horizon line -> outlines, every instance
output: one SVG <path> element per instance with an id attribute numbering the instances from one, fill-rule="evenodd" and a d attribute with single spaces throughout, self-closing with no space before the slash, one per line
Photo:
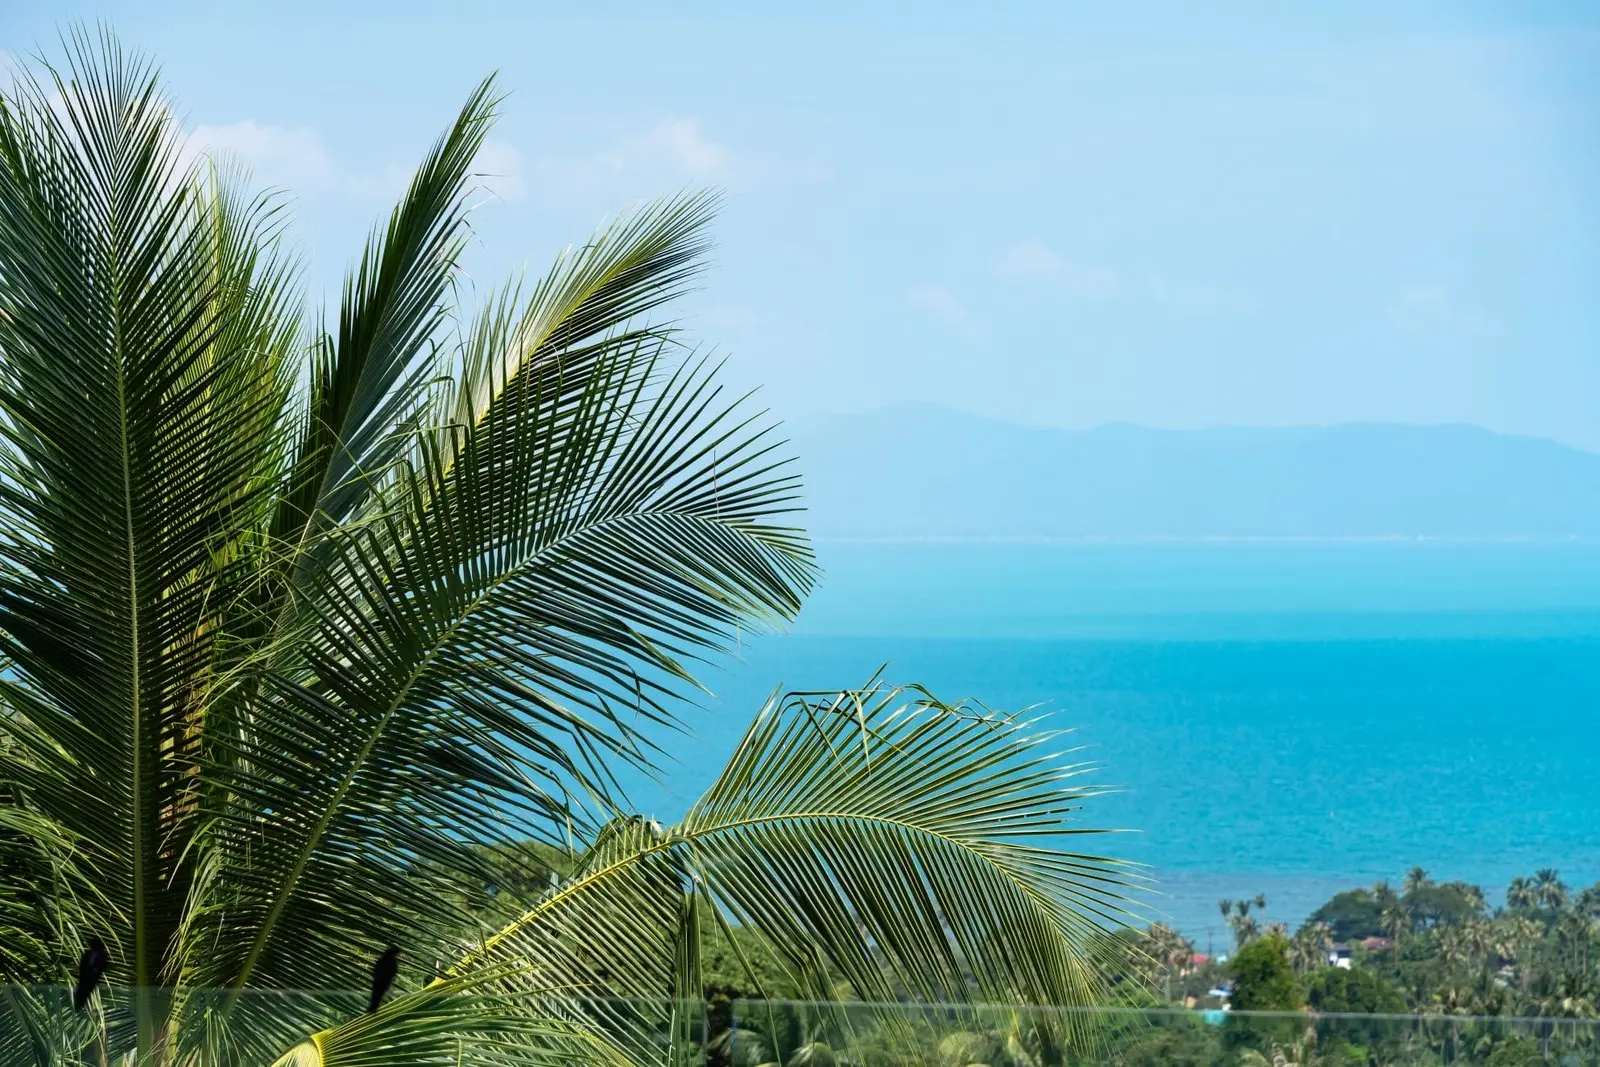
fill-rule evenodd
<path id="1" fill-rule="evenodd" d="M 1118 544 L 1353 544 L 1417 545 L 1547 545 L 1600 546 L 1600 538 L 1580 535 L 1436 535 L 1416 534 L 1342 535 L 978 535 L 898 534 L 894 535 L 811 535 L 812 543 L 963 543 Z"/>

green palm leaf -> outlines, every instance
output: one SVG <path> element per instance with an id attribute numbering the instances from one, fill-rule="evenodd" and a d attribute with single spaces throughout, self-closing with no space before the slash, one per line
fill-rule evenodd
<path id="1" fill-rule="evenodd" d="M 1109 976 L 1106 924 L 1124 918 L 1138 877 L 1124 864 L 1039 843 L 1087 833 L 1070 815 L 1094 791 L 1073 785 L 1084 769 L 1050 748 L 1055 736 L 975 706 L 941 704 L 923 692 L 874 685 L 864 690 L 777 698 L 762 711 L 720 777 L 676 827 L 623 818 L 605 829 L 572 879 L 468 954 L 440 982 L 501 995 L 507 1013 L 561 990 L 595 1005 L 587 1025 L 643 1062 L 649 1062 L 677 1004 L 701 993 L 692 953 L 680 946 L 700 939 L 702 914 L 683 903 L 695 900 L 755 933 L 818 1001 L 830 1001 L 841 976 L 868 1002 L 891 1005 L 907 996 L 929 1003 L 1003 1002 L 1042 1006 L 1036 1020 L 1070 1043 L 1091 1040 L 1081 1014 L 1062 1009 L 1101 1003 Z M 910 1017 L 905 1008 L 889 1008 L 879 1020 L 895 1026 Z M 619 997 L 654 1010 L 603 1011 Z"/>
<path id="2" fill-rule="evenodd" d="M 10 713 L 4 772 L 32 811 L 82 847 L 111 911 L 99 916 L 130 980 L 143 987 L 170 980 L 192 872 L 177 848 L 195 819 L 193 786 L 173 770 L 194 761 L 198 715 L 216 658 L 217 610 L 247 578 L 238 553 L 265 507 L 285 383 L 280 269 L 270 261 L 271 207 L 222 195 L 179 170 L 176 139 L 149 69 L 108 48 L 92 63 L 90 40 L 76 38 L 74 76 L 22 77 L 0 120 L 0 460 L 0 642 L 13 667 L 0 682 Z"/>
<path id="3" fill-rule="evenodd" d="M 319 530 L 359 511 L 374 479 L 408 448 L 411 428 L 428 399 L 428 390 L 441 371 L 434 343 L 449 324 L 450 308 L 446 301 L 466 238 L 466 199 L 472 164 L 493 118 L 492 78 L 478 85 L 449 129 L 433 147 L 383 229 L 372 235 L 355 272 L 345 281 L 336 336 L 320 335 L 312 346 L 310 393 L 290 487 L 281 497 L 273 532 L 293 549 L 307 550 Z"/>
<path id="4" fill-rule="evenodd" d="M 396 473 L 381 514 L 330 536 L 328 557 L 305 594 L 316 627 L 260 676 L 248 752 L 230 751 L 230 767 L 246 766 L 213 837 L 221 864 L 219 921 L 256 935 L 237 966 L 215 951 L 196 984 L 240 982 L 254 972 L 288 986 L 359 972 L 375 943 L 370 918 L 346 927 L 343 917 L 366 914 L 377 902 L 437 935 L 459 917 L 430 907 L 438 889 L 410 878 L 396 857 L 473 878 L 473 852 L 448 828 L 471 826 L 473 839 L 560 834 L 574 813 L 568 793 L 606 794 L 606 756 L 636 757 L 637 717 L 662 719 L 673 680 L 687 678 L 681 658 L 740 621 L 791 615 L 808 580 L 803 542 L 765 519 L 792 494 L 793 479 L 768 458 L 770 449 L 695 367 L 662 375 L 662 340 L 636 337 L 527 361 L 474 425 L 456 427 L 454 457 L 425 438 L 418 443 L 419 465 Z M 259 832 L 263 808 L 277 816 L 271 835 Z M 313 945 L 293 933 L 309 926 L 321 932 Z"/>

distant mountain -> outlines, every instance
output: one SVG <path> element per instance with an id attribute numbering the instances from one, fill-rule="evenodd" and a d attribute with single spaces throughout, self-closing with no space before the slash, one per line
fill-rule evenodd
<path id="1" fill-rule="evenodd" d="M 866 414 L 805 419 L 788 427 L 806 480 L 809 529 L 821 537 L 1297 537 L 1600 538 L 1600 456 L 1542 439 L 1504 435 L 1461 425 L 1350 424 L 1301 428 L 1225 428 L 1191 431 L 1158 430 L 1119 424 L 1082 432 L 1033 428 L 917 405 Z"/>

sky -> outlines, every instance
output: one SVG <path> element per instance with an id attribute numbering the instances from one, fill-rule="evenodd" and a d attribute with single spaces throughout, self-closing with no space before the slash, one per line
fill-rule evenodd
<path id="1" fill-rule="evenodd" d="M 480 166 L 487 176 L 468 271 L 487 288 L 517 269 L 537 275 L 556 251 L 628 205 L 690 186 L 725 190 L 714 268 L 681 312 L 697 339 L 728 359 L 726 376 L 786 418 L 921 402 L 1034 425 L 1080 428 L 1118 421 L 1165 427 L 1320 424 L 1347 421 L 1463 422 L 1600 449 L 1600 6 L 1591 3 L 1095 4 L 922 5 L 912 20 L 895 4 L 720 4 L 94 3 L 0 0 L 0 53 L 61 55 L 56 35 L 76 20 L 105 20 L 129 46 L 154 54 L 194 140 L 249 162 L 258 182 L 291 189 L 309 288 L 328 294 L 417 161 L 479 79 L 495 71 L 507 99 Z"/>

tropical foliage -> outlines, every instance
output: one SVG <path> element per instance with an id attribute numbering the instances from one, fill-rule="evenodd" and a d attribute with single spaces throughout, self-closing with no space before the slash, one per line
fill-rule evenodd
<path id="1" fill-rule="evenodd" d="M 1595 1006 L 1600 983 L 1600 884 L 1573 892 L 1552 868 L 1512 880 L 1501 906 L 1491 909 L 1481 888 L 1465 882 L 1437 882 L 1422 868 L 1412 868 L 1398 889 L 1385 884 L 1340 892 L 1316 910 L 1291 937 L 1236 921 L 1262 909 L 1253 903 L 1243 916 L 1231 901 L 1225 913 L 1245 935 L 1233 960 L 1196 965 L 1192 947 L 1161 926 L 1143 934 L 1149 989 L 1177 989 L 1176 1004 L 1202 1008 L 1223 1006 L 1209 991 L 1227 988 L 1228 1023 L 1216 1028 L 1161 1025 L 1152 1033 L 1130 1035 L 1108 1062 L 1137 1063 L 1159 1051 L 1170 1063 L 1236 1064 L 1244 1051 L 1259 1055 L 1263 1062 L 1293 1064 L 1600 1063 L 1600 1015 Z M 1331 963 L 1329 951 L 1340 943 L 1349 951 L 1347 966 Z M 1290 1016 L 1251 1017 L 1249 1009 L 1288 1011 Z"/>
<path id="2" fill-rule="evenodd" d="M 1289 935 L 1279 923 L 1263 922 L 1268 903 L 1262 896 L 1218 908 L 1245 937 L 1225 962 L 1207 958 L 1178 932 L 1163 924 L 1118 932 L 1128 945 L 1120 959 L 1129 972 L 1112 968 L 1110 996 L 1094 1011 L 1100 1022 L 1098 1046 L 1073 1052 L 1066 1062 L 1104 1067 L 1374 1067 L 1436 1067 L 1443 1064 L 1546 1067 L 1600 1064 L 1600 1022 L 1589 1001 L 1570 992 L 1592 987 L 1600 968 L 1600 885 L 1572 892 L 1553 869 L 1512 881 L 1502 906 L 1491 908 L 1480 888 L 1463 882 L 1441 882 L 1415 867 L 1396 889 L 1385 886 L 1339 892 Z M 1034 1026 L 1034 1012 L 998 1007 L 933 1015 L 907 1008 L 900 1030 L 914 1034 L 918 1051 L 908 1053 L 900 1036 L 886 1043 L 870 1025 L 857 1035 L 838 1034 L 805 1004 L 767 1005 L 750 998 L 731 1009 L 752 1064 L 781 1060 L 772 1051 L 803 1051 L 812 1063 L 826 1050 L 834 1063 L 907 1067 L 911 1065 L 1033 1067 L 1061 1060 Z M 1351 951 L 1342 964 L 1329 952 L 1337 945 Z M 1394 897 L 1386 915 L 1377 902 Z"/>
<path id="3" fill-rule="evenodd" d="M 749 629 L 792 619 L 813 582 L 813 557 L 793 518 L 800 486 L 769 421 L 719 388 L 714 371 L 660 315 L 702 270 L 713 199 L 675 196 L 623 216 L 530 285 L 512 284 L 473 302 L 461 271 L 474 163 L 497 104 L 491 83 L 478 86 L 369 241 L 327 317 L 306 313 L 279 198 L 247 193 L 241 175 L 188 149 L 149 65 L 103 37 L 76 36 L 64 65 L 22 73 L 0 102 L 0 961 L 0 1045 L 11 1062 L 266 1063 L 668 1063 L 682 1056 L 705 985 L 704 949 L 713 942 L 755 986 L 771 974 L 805 995 L 1083 1005 L 1101 996 L 1122 876 L 1114 863 L 1057 848 L 1081 797 L 1072 768 L 1031 723 L 873 682 L 858 691 L 778 697 L 759 712 L 722 775 L 676 826 L 631 817 L 616 790 L 618 768 L 649 766 L 651 730 L 678 721 L 697 664 Z M 368 1012 L 373 959 L 398 948 L 396 992 Z M 1062 1011 L 1039 1025 L 1057 1045 L 1082 1039 L 1078 1017 Z M 83 1008 L 66 1003 L 83 958 Z"/>

